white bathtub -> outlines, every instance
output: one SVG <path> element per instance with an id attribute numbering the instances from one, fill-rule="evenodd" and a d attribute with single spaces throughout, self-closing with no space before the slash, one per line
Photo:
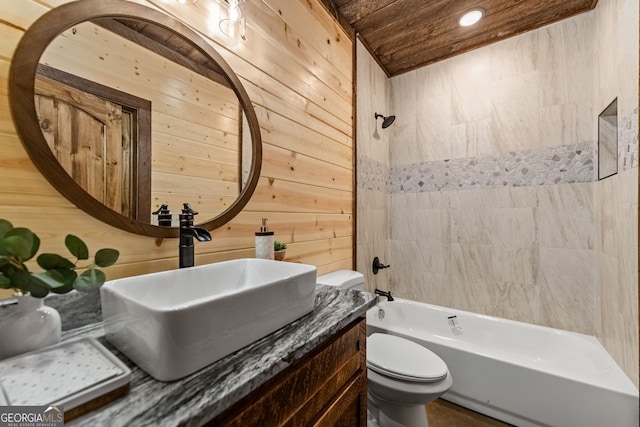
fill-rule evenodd
<path id="1" fill-rule="evenodd" d="M 382 332 L 404 337 L 421 344 L 440 356 L 448 366 L 454 385 L 442 398 L 473 410 L 518 426 L 531 426 L 586 427 L 639 426 L 639 401 L 638 390 L 596 339 L 590 336 L 396 298 L 393 302 L 383 301 L 367 312 L 367 333 Z"/>

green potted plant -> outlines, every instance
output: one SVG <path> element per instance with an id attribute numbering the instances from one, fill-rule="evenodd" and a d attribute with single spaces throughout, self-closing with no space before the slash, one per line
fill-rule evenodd
<path id="1" fill-rule="evenodd" d="M 274 241 L 274 259 L 280 261 L 284 260 L 286 252 L 287 245 L 284 243 L 278 241 Z"/>
<path id="2" fill-rule="evenodd" d="M 0 218 L 0 288 L 13 289 L 18 300 L 18 306 L 0 325 L 0 359 L 59 342 L 61 332 L 60 317 L 55 309 L 43 305 L 43 298 L 51 292 L 59 294 L 66 293 L 74 289 L 85 292 L 97 288 L 105 282 L 106 278 L 104 273 L 100 268 L 111 266 L 117 261 L 119 254 L 118 250 L 106 248 L 97 251 L 93 261 L 83 266 L 77 266 L 80 261 L 89 260 L 89 252 L 86 244 L 79 238 L 70 234 L 65 237 L 65 246 L 75 258 L 74 262 L 60 255 L 51 253 L 43 253 L 37 256 L 36 263 L 44 271 L 32 273 L 26 263 L 35 257 L 40 247 L 40 238 L 28 228 L 15 227 L 8 221 Z"/>

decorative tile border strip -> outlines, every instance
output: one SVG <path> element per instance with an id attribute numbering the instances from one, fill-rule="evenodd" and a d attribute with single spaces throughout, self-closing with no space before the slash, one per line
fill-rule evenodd
<path id="1" fill-rule="evenodd" d="M 390 170 L 389 166 L 368 157 L 359 157 L 357 160 L 357 185 L 358 189 L 369 190 L 379 192 L 388 193 L 388 182 L 390 174 Z"/>
<path id="2" fill-rule="evenodd" d="M 629 116 L 625 117 L 621 120 L 621 128 L 619 131 L 619 167 L 620 171 L 624 171 L 638 167 L 638 108 L 636 107 Z"/>
<path id="3" fill-rule="evenodd" d="M 359 158 L 357 163 L 358 171 L 358 188 L 374 191 L 390 193 L 402 193 L 444 191 L 477 188 L 488 188 L 562 184 L 581 182 L 593 182 L 596 178 L 596 142 L 586 142 L 580 144 L 513 152 L 492 156 L 463 158 L 428 162 L 390 167 L 370 158 Z M 619 134 L 619 172 L 638 167 L 638 107 L 630 114 L 621 120 Z"/>
<path id="4" fill-rule="evenodd" d="M 492 188 L 510 186 L 525 186 L 585 182 L 594 181 L 594 154 L 592 142 L 573 146 L 564 146 L 505 153 L 495 156 L 490 156 L 454 159 L 391 167 L 389 188 L 391 193 L 401 193 L 443 191 L 476 188 Z"/>

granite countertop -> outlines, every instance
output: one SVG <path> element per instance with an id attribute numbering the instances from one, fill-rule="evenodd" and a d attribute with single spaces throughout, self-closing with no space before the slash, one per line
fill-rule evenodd
<path id="1" fill-rule="evenodd" d="M 76 426 L 196 426 L 207 422 L 304 356 L 322 342 L 355 320 L 375 304 L 377 299 L 374 294 L 318 285 L 314 311 L 260 340 L 199 371 L 180 380 L 168 383 L 157 381 L 139 368 L 106 340 L 100 313 L 99 296 L 70 295 L 66 298 L 48 298 L 46 304 L 57 308 L 61 314 L 63 325 L 62 341 L 88 336 L 94 337 L 132 369 L 131 389 L 127 395 L 99 409 L 65 424 Z M 7 309 L 0 309 L 0 319 L 5 313 Z"/>

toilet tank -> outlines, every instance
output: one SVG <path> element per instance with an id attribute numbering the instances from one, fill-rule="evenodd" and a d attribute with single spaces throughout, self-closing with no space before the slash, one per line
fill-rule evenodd
<path id="1" fill-rule="evenodd" d="M 351 270 L 338 270 L 333 272 L 323 275 L 317 277 L 317 284 L 322 285 L 336 286 L 342 289 L 364 290 L 364 277 L 362 273 Z"/>

